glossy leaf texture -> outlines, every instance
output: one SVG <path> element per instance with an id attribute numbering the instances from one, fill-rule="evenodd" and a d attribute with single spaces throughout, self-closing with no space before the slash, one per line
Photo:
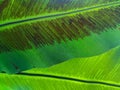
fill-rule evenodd
<path id="1" fill-rule="evenodd" d="M 0 4 L 0 60 L 0 66 L 1 72 L 13 73 L 17 73 L 24 70 L 36 67 L 40 68 L 44 67 L 48 67 L 73 58 L 85 57 L 89 57 L 98 55 L 103 53 L 119 45 L 120 43 L 120 24 L 119 26 L 120 20 L 120 0 L 97 0 L 99 1 L 93 0 L 33 0 L 2 0 Z"/>
<path id="2" fill-rule="evenodd" d="M 116 47 L 116 48 L 110 50 L 103 54 L 96 56 L 91 57 L 81 58 L 72 59 L 66 62 L 44 69 L 42 69 L 38 68 L 22 72 L 17 74 L 13 74 L 13 75 L 1 73 L 0 76 L 0 88 L 4 87 L 4 89 L 9 90 L 120 90 L 120 77 L 119 79 L 120 73 L 120 47 Z"/>

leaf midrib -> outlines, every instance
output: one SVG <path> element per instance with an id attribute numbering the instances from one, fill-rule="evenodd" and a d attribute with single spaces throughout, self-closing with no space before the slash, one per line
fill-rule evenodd
<path id="1" fill-rule="evenodd" d="M 79 79 L 71 77 L 63 76 L 54 75 L 48 74 L 43 74 L 29 73 L 16 73 L 18 74 L 14 74 L 18 76 L 23 76 L 36 77 L 42 77 L 55 79 L 68 81 L 72 81 L 76 82 L 89 84 L 100 85 L 109 86 L 113 87 L 120 88 L 120 84 L 111 83 L 104 81 L 105 82 L 101 81 L 89 80 L 83 79 Z"/>
<path id="2" fill-rule="evenodd" d="M 120 88 L 120 85 L 119 84 L 107 83 L 109 82 L 95 81 L 91 80 L 79 79 L 70 77 L 60 76 L 47 74 L 41 74 L 27 73 L 18 73 L 18 75 L 31 76 L 45 77 L 49 78 L 58 79 L 71 81 L 80 82 L 90 84 L 94 84 L 105 85 L 109 86 L 118 87 Z"/>
<path id="3" fill-rule="evenodd" d="M 3 27 L 13 25 L 24 23 L 36 21 L 38 20 L 51 19 L 57 18 L 70 15 L 73 14 L 80 13 L 81 12 L 85 12 L 91 10 L 103 8 L 105 8 L 116 5 L 120 5 L 120 1 L 116 1 L 118 2 L 111 2 L 106 4 L 102 4 L 98 5 L 85 8 L 83 8 L 76 10 L 64 12 L 60 12 L 56 14 L 51 14 L 37 17 L 34 17 L 22 19 L 14 20 L 9 22 L 5 22 L 1 24 L 0 23 L 0 27 Z"/>

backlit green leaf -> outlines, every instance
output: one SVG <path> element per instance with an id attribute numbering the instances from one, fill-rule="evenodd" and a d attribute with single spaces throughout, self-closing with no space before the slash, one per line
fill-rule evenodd
<path id="1" fill-rule="evenodd" d="M 4 74 L 0 74 L 0 84 L 1 82 L 0 87 L 3 87 L 4 84 L 6 90 L 47 90 L 120 90 L 120 77 L 119 79 L 120 73 L 120 57 L 119 53 L 120 51 L 120 47 L 117 47 L 103 54 L 96 56 L 92 57 L 84 58 L 73 59 L 68 61 L 49 68 L 43 69 L 34 69 L 16 74 L 10 75 Z"/>
<path id="2" fill-rule="evenodd" d="M 16 73 L 21 71 L 35 67 L 48 67 L 59 63 L 73 58 L 86 57 L 95 56 L 103 53 L 119 45 L 120 43 L 119 37 L 120 33 L 119 29 L 120 29 L 120 0 L 97 0 L 99 1 L 93 0 L 56 0 L 18 0 L 3 0 L 0 5 L 2 6 L 0 12 L 0 64 L 0 68 L 2 72 L 12 73 Z"/>

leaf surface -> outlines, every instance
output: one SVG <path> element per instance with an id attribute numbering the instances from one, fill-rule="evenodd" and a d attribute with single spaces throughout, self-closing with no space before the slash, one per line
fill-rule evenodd
<path id="1" fill-rule="evenodd" d="M 1 4 L 2 7 L 0 13 L 0 48 L 1 70 L 10 73 L 16 73 L 28 69 L 35 67 L 48 67 L 73 58 L 95 56 L 103 53 L 119 45 L 120 43 L 119 37 L 120 33 L 119 29 L 120 25 L 119 26 L 120 20 L 120 0 L 100 0 L 96 2 L 96 0 L 91 0 L 89 3 L 89 0 L 62 0 L 61 1 L 57 0 L 27 0 L 29 1 L 23 0 L 4 0 Z"/>
<path id="2" fill-rule="evenodd" d="M 103 54 L 96 56 L 92 57 L 84 58 L 73 59 L 68 61 L 49 68 L 43 69 L 38 68 L 27 71 L 22 72 L 17 74 L 10 75 L 6 74 L 0 74 L 0 87 L 1 87 L 5 86 L 6 90 L 20 90 L 18 89 L 27 90 L 25 89 L 32 90 L 55 90 L 62 90 L 60 89 L 69 90 L 80 90 L 78 89 L 85 90 L 120 90 L 120 77 L 119 79 L 120 73 L 120 57 L 119 53 L 120 51 L 120 47 L 117 47 Z"/>

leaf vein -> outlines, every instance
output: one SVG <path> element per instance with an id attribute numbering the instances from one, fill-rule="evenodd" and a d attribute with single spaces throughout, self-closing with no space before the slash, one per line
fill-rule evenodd
<path id="1" fill-rule="evenodd" d="M 79 79 L 71 77 L 60 76 L 56 75 L 42 74 L 26 73 L 19 73 L 15 75 L 31 76 L 38 77 L 43 77 L 50 78 L 63 80 L 72 81 L 85 83 L 90 84 L 95 84 L 102 85 L 115 87 L 120 88 L 120 85 L 118 84 L 106 82 L 100 81 L 87 80 L 83 79 Z"/>

